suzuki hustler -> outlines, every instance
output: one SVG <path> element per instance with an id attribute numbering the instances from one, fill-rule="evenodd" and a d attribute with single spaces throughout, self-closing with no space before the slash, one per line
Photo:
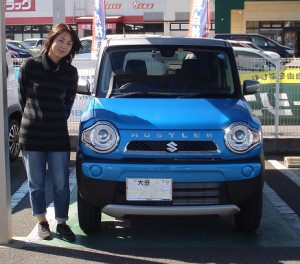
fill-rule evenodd
<path id="1" fill-rule="evenodd" d="M 212 39 L 159 37 L 124 37 L 104 40 L 99 51 L 94 83 L 90 92 L 88 84 L 78 86 L 78 93 L 90 95 L 88 104 L 81 117 L 76 162 L 76 168 L 78 188 L 78 216 L 81 229 L 86 233 L 100 231 L 102 213 L 113 217 L 128 218 L 132 217 L 203 216 L 234 217 L 236 230 L 253 233 L 259 226 L 262 213 L 262 191 L 264 179 L 264 163 L 263 144 L 260 120 L 252 112 L 244 96 L 256 93 L 259 89 L 259 83 L 248 79 L 241 85 L 232 47 L 227 41 Z"/>

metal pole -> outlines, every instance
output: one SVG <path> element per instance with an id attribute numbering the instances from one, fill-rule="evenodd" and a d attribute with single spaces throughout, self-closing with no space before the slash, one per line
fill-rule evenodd
<path id="1" fill-rule="evenodd" d="M 65 23 L 65 0 L 53 0 L 53 26 L 58 24 L 61 23 Z"/>
<path id="2" fill-rule="evenodd" d="M 279 94 L 280 86 L 280 68 L 281 70 L 280 63 L 280 58 L 278 59 L 276 59 L 276 78 L 275 95 L 275 123 L 274 121 L 275 136 L 276 140 L 279 136 L 279 102 L 280 92 Z"/>
<path id="3" fill-rule="evenodd" d="M 6 36 L 5 31 L 5 0 L 0 0 L 0 67 L 0 100 L 1 104 L 0 109 L 0 127 L 3 129 L 0 129 L 0 213 L 0 244 L 8 244 L 12 237 L 11 222 L 11 204 L 10 181 L 10 168 L 9 155 L 8 148 L 9 150 L 8 141 L 8 123 L 7 100 L 7 82 L 6 59 L 6 49 L 5 40 Z"/>

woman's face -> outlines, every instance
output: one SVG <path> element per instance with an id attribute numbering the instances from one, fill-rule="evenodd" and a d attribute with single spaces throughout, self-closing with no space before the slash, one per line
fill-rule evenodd
<path id="1" fill-rule="evenodd" d="M 62 32 L 55 38 L 49 50 L 48 55 L 52 60 L 53 62 L 57 63 L 61 59 L 67 55 L 68 55 L 72 48 L 73 44 L 72 38 L 70 33 L 68 32 Z"/>

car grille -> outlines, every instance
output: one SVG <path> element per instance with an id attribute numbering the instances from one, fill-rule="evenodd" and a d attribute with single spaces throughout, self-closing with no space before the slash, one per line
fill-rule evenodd
<path id="1" fill-rule="evenodd" d="M 218 149 L 216 145 L 213 141 L 132 141 L 128 143 L 126 147 L 126 151 L 130 151 L 151 152 L 204 152 L 217 151 Z"/>
<path id="2" fill-rule="evenodd" d="M 118 183 L 116 190 L 114 202 L 115 204 L 138 205 L 162 205 L 171 206 L 169 205 L 178 206 L 184 206 L 191 205 L 189 206 L 204 205 L 214 205 L 229 204 L 229 199 L 227 189 L 225 183 L 173 183 L 173 187 L 172 191 L 173 197 L 172 201 L 126 201 L 126 188 L 125 183 Z"/>

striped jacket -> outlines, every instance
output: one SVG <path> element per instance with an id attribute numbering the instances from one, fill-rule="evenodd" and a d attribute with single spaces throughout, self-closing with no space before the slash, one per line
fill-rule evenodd
<path id="1" fill-rule="evenodd" d="M 41 56 L 27 59 L 20 67 L 19 76 L 19 101 L 23 111 L 19 137 L 19 142 L 22 149 L 34 151 L 70 151 L 70 140 L 68 132 L 67 122 L 76 94 L 78 79 L 78 73 L 76 68 L 63 60 L 57 66 L 45 53 Z"/>

